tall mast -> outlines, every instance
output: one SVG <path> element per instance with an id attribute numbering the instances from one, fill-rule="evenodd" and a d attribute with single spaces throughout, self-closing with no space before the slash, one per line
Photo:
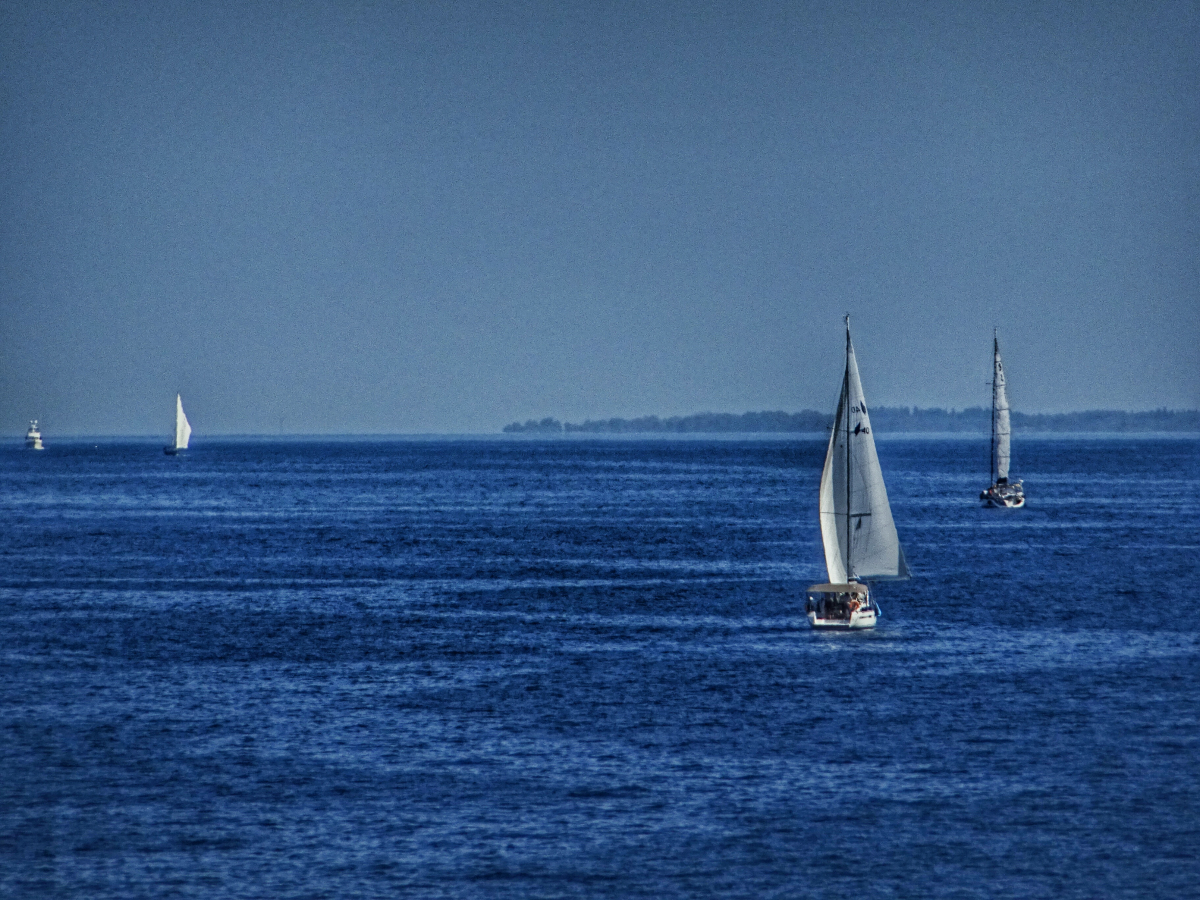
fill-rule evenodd
<path id="1" fill-rule="evenodd" d="M 995 458 L 996 440 L 996 389 L 995 366 L 995 354 L 998 353 L 998 338 L 997 329 L 994 328 L 994 348 L 992 385 L 993 391 L 993 398 L 991 418 L 990 462 L 989 471 L 989 480 L 995 483 L 996 462 Z"/>
<path id="2" fill-rule="evenodd" d="M 851 476 L 850 415 L 849 403 L 850 397 L 849 384 L 851 343 L 849 323 L 849 313 L 845 315 L 846 334 L 846 359 L 842 401 L 846 434 L 846 575 L 848 583 L 852 577 L 851 548 Z"/>

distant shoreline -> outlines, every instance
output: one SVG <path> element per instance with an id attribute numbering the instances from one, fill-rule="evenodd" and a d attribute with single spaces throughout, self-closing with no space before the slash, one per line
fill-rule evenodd
<path id="1" fill-rule="evenodd" d="M 562 422 L 550 417 L 505 425 L 504 434 L 712 434 L 729 433 L 750 434 L 823 433 L 832 425 L 833 415 L 810 410 L 796 412 L 702 413 L 688 416 L 663 418 L 648 416 L 630 419 L 587 420 L 581 423 Z M 1010 413 L 1013 433 L 1177 433 L 1200 432 L 1200 410 L 1160 410 L 1139 412 L 1099 410 L 1052 414 Z M 990 432 L 991 411 L 980 406 L 962 410 L 924 409 L 909 407 L 878 407 L 870 411 L 871 424 L 878 434 L 963 433 L 986 434 Z"/>
<path id="2" fill-rule="evenodd" d="M 271 434 L 215 433 L 194 437 L 187 453 L 202 452 L 217 446 L 233 444 L 361 444 L 467 442 L 495 442 L 533 440 L 625 440 L 810 441 L 827 441 L 828 430 L 821 431 L 693 432 L 646 431 L 608 432 L 462 432 L 306 434 Z M 1020 431 L 1021 440 L 1056 440 L 1151 439 L 1200 440 L 1200 427 L 1193 430 L 1153 431 Z M 132 445 L 153 449 L 161 455 L 162 437 L 143 435 L 88 435 L 65 434 L 56 435 L 43 453 L 67 447 Z M 915 440 L 986 441 L 989 433 L 977 431 L 880 431 L 874 433 L 879 441 L 911 439 Z M 0 441 L 0 451 L 26 453 L 22 435 L 11 434 L 8 441 Z"/>

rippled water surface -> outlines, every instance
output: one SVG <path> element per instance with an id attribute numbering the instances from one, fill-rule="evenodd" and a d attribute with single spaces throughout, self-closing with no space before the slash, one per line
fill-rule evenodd
<path id="1" fill-rule="evenodd" d="M 1200 440 L 1151 438 L 1022 440 L 1013 449 L 1030 501 L 1020 512 L 980 509 L 987 447 L 972 440 L 881 440 L 880 453 L 913 580 L 878 586 L 884 617 L 870 634 L 812 634 L 800 614 L 804 587 L 824 578 L 815 507 L 823 440 L 415 441 L 336 443 L 199 443 L 182 459 L 165 458 L 157 444 L 49 444 L 44 453 L 0 452 L 0 896 L 69 898 L 216 897 L 1185 897 L 1200 893 Z"/>

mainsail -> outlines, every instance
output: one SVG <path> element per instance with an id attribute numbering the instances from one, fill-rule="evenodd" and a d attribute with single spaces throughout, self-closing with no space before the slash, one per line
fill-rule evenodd
<path id="1" fill-rule="evenodd" d="M 998 337 L 994 335 L 994 363 L 992 429 L 992 461 L 994 482 L 998 483 L 1007 480 L 1009 474 L 1011 451 L 1010 415 L 1006 389 L 1006 381 L 998 344 Z"/>
<path id="2" fill-rule="evenodd" d="M 910 574 L 898 539 L 874 442 L 849 329 L 847 316 L 845 376 L 820 484 L 820 521 L 829 581 L 833 583 L 845 583 L 852 579 L 863 581 L 907 579 Z"/>
<path id="3" fill-rule="evenodd" d="M 181 400 L 181 396 L 177 393 L 177 400 L 175 422 L 174 449 L 186 449 L 190 438 L 191 428 L 189 423 L 184 413 Z"/>

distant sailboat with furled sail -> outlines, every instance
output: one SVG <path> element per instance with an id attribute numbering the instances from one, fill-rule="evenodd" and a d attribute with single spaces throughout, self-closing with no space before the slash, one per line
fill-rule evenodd
<path id="1" fill-rule="evenodd" d="M 177 394 L 173 443 L 164 446 L 164 453 L 168 455 L 176 455 L 180 452 L 187 449 L 192 429 L 183 410 L 181 396 Z"/>
<path id="2" fill-rule="evenodd" d="M 1025 500 L 1022 481 L 1009 481 L 1009 473 L 1011 457 L 1011 433 L 1010 414 L 1006 390 L 1006 380 L 998 344 L 998 335 L 994 334 L 994 367 L 992 383 L 993 393 L 991 428 L 991 457 L 989 477 L 993 480 L 991 486 L 980 494 L 980 498 L 989 507 L 1019 508 L 1024 506 Z"/>
<path id="3" fill-rule="evenodd" d="M 813 627 L 832 629 L 862 629 L 874 627 L 881 611 L 869 588 L 870 581 L 907 579 L 911 576 L 896 531 L 877 454 L 846 315 L 846 359 L 844 379 L 820 483 L 819 513 L 829 583 L 809 586 L 806 599 L 806 614 Z"/>

